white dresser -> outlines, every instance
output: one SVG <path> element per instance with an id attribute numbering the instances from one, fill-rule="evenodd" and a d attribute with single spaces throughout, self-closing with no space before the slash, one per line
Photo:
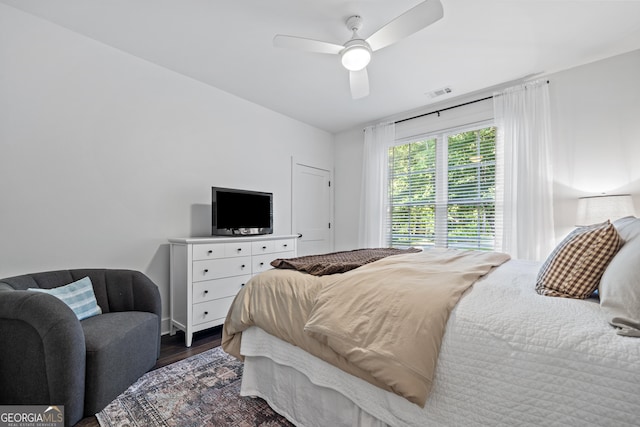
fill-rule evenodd
<path id="1" fill-rule="evenodd" d="M 193 333 L 199 331 L 223 324 L 229 308 L 236 294 L 252 276 L 271 268 L 270 263 L 273 259 L 296 257 L 296 235 L 265 235 L 263 236 L 195 238 L 182 238 L 170 239 L 170 332 L 172 336 L 179 329 L 185 332 L 186 346 L 191 347 Z"/>

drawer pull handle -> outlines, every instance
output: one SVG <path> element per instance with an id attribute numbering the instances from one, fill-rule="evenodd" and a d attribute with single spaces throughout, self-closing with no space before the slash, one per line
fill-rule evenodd
<path id="1" fill-rule="evenodd" d="M 207 252 L 209 255 L 213 253 L 213 252 L 214 251 L 210 250 Z"/>
<path id="2" fill-rule="evenodd" d="M 204 294 L 208 294 L 209 291 L 208 290 L 204 290 Z"/>
<path id="3" fill-rule="evenodd" d="M 208 269 L 204 269 L 204 272 L 205 274 L 209 272 L 209 270 Z"/>
<path id="4" fill-rule="evenodd" d="M 237 251 L 240 252 L 242 251 L 242 248 L 238 248 Z"/>
<path id="5" fill-rule="evenodd" d="M 204 316 L 207 316 L 208 315 L 208 311 L 205 311 L 204 314 Z"/>
<path id="6" fill-rule="evenodd" d="M 246 267 L 245 266 L 243 263 L 241 266 L 242 269 Z"/>
<path id="7" fill-rule="evenodd" d="M 241 287 L 244 287 L 245 285 L 245 283 L 243 283 L 242 282 Z"/>
<path id="8" fill-rule="evenodd" d="M 264 262 L 260 262 L 260 264 L 258 265 L 263 266 L 264 264 Z"/>
<path id="9" fill-rule="evenodd" d="M 265 246 L 263 246 L 262 249 L 264 250 L 268 247 Z"/>
<path id="10" fill-rule="evenodd" d="M 289 245 L 285 244 L 282 246 L 286 248 L 286 247 Z"/>

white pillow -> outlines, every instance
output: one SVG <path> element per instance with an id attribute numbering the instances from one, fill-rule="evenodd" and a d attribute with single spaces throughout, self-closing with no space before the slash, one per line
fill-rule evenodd
<path id="1" fill-rule="evenodd" d="M 61 300 L 73 310 L 79 320 L 103 313 L 101 309 L 98 305 L 95 296 L 92 283 L 89 277 L 85 277 L 70 284 L 51 289 L 33 288 L 29 288 L 29 290 L 43 293 L 47 293 L 56 297 Z"/>
<path id="2" fill-rule="evenodd" d="M 608 265 L 601 279 L 599 287 L 600 303 L 609 323 L 618 328 L 617 332 L 619 335 L 640 337 L 640 219 L 632 217 L 626 217 L 614 222 L 614 226 L 618 229 L 620 236 L 625 240 L 624 244 Z"/>

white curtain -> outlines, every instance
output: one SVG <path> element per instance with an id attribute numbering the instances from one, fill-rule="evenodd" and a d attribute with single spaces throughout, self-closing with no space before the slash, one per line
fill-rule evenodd
<path id="1" fill-rule="evenodd" d="M 510 88 L 494 95 L 495 122 L 497 127 L 496 158 L 496 249 L 509 253 L 514 258 L 532 260 L 544 260 L 555 245 L 554 234 L 552 192 L 552 174 L 550 160 L 551 138 L 548 85 L 547 81 L 539 80 Z"/>
<path id="2" fill-rule="evenodd" d="M 388 238 L 386 230 L 388 171 L 388 148 L 393 145 L 395 138 L 395 123 L 383 123 L 365 128 L 364 133 L 364 146 L 362 172 L 361 195 L 360 201 L 359 244 L 360 248 L 381 247 L 388 247 Z"/>

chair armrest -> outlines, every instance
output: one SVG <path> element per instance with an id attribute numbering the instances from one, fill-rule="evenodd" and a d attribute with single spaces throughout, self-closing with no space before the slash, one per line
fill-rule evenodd
<path id="1" fill-rule="evenodd" d="M 132 271 L 133 278 L 134 298 L 134 304 L 137 311 L 145 311 L 155 313 L 160 319 L 162 314 L 161 299 L 158 286 L 146 275 L 137 271 Z"/>
<path id="2" fill-rule="evenodd" d="M 133 279 L 132 284 L 134 292 L 134 305 L 138 311 L 145 311 L 155 313 L 158 319 L 158 333 L 161 334 L 161 326 L 162 312 L 161 299 L 158 287 L 154 282 L 143 273 L 136 271 L 132 271 Z M 158 338 L 158 342 L 156 358 L 160 358 L 161 341 L 159 336 Z"/>
<path id="3" fill-rule="evenodd" d="M 81 419 L 83 414 L 85 379 L 85 341 L 81 325 L 74 313 L 66 304 L 51 295 L 27 291 L 0 291 L 0 384 L 0 401 L 4 404 L 56 404 L 65 406 L 65 424 L 72 425 Z"/>

